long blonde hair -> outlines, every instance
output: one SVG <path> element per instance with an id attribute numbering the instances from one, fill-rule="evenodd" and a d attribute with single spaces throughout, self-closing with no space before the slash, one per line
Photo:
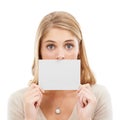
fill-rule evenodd
<path id="1" fill-rule="evenodd" d="M 32 72 L 34 77 L 32 81 L 30 82 L 33 83 L 38 84 L 38 63 L 39 59 L 43 59 L 41 57 L 40 49 L 41 51 L 41 41 L 49 31 L 52 27 L 57 28 L 64 29 L 69 31 L 76 36 L 79 41 L 79 52 L 78 59 L 82 60 L 81 61 L 81 84 L 85 84 L 87 83 L 91 84 L 91 85 L 96 83 L 96 81 L 93 74 L 90 69 L 88 62 L 84 45 L 83 41 L 82 32 L 81 32 L 79 23 L 76 20 L 72 15 L 66 12 L 58 11 L 57 11 L 49 14 L 44 17 L 38 27 L 38 29 L 36 35 L 35 47 L 34 60 L 32 68 Z"/>

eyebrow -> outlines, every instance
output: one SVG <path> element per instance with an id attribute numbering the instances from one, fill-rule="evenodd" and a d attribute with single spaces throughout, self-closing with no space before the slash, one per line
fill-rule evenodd
<path id="1" fill-rule="evenodd" d="M 71 39 L 67 39 L 69 40 L 65 40 L 64 42 L 73 42 L 75 40 Z M 55 43 L 57 41 L 51 40 L 47 40 L 44 42 L 50 42 Z"/>
<path id="2" fill-rule="evenodd" d="M 47 40 L 44 42 L 56 42 L 52 40 L 51 40 Z"/>
<path id="3" fill-rule="evenodd" d="M 68 39 L 70 40 L 65 40 L 65 42 L 74 42 L 74 40 L 72 39 Z"/>

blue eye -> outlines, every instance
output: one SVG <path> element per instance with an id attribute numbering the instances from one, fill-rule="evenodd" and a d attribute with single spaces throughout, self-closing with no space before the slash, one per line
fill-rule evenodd
<path id="1" fill-rule="evenodd" d="M 56 47 L 52 44 L 48 45 L 47 44 L 47 49 L 50 50 L 56 49 L 54 48 Z"/>
<path id="2" fill-rule="evenodd" d="M 71 44 L 67 44 L 65 45 L 66 49 L 72 49 L 73 47 L 73 45 Z"/>

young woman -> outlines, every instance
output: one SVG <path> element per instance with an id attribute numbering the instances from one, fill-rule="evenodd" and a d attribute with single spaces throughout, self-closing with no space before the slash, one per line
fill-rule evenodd
<path id="1" fill-rule="evenodd" d="M 35 52 L 34 61 L 32 69 L 34 78 L 31 82 L 30 87 L 20 90 L 16 92 L 10 97 L 8 105 L 8 119 L 11 120 L 112 120 L 111 103 L 110 97 L 108 92 L 104 87 L 97 84 L 93 74 L 92 73 L 87 60 L 85 49 L 83 41 L 82 35 L 79 24 L 73 16 L 66 12 L 54 12 L 49 14 L 44 17 L 39 26 L 37 32 L 36 37 Z M 46 91 L 42 90 L 39 86 L 38 79 L 38 63 L 39 59 L 55 59 L 59 60 L 70 59 L 80 59 L 81 63 L 81 79 L 80 83 L 81 83 L 79 90 L 53 90 Z"/>

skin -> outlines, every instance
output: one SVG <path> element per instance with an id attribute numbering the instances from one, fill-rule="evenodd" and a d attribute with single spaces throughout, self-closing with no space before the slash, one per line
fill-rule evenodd
<path id="1" fill-rule="evenodd" d="M 77 59 L 79 49 L 78 42 L 77 38 L 70 33 L 69 31 L 57 29 L 53 28 L 55 29 L 50 30 L 50 31 L 47 35 L 42 41 L 41 50 L 42 59 Z"/>
<path id="2" fill-rule="evenodd" d="M 62 115 L 68 119 L 70 115 L 72 110 L 73 110 L 73 105 L 74 107 L 77 102 L 77 110 L 79 118 L 79 120 L 90 120 L 95 109 L 96 105 L 96 99 L 93 93 L 89 84 L 81 85 L 79 89 L 76 91 L 68 90 L 70 91 L 48 91 L 46 92 L 39 87 L 38 85 L 32 84 L 28 89 L 24 95 L 24 106 L 25 116 L 25 120 L 36 120 L 37 118 L 37 112 L 39 107 L 41 107 L 47 118 L 51 119 L 56 118 L 57 119 L 53 111 L 55 109 L 56 105 L 56 103 L 60 103 L 63 98 L 65 97 L 63 110 L 66 116 Z M 52 28 L 47 34 L 45 38 L 44 37 L 41 43 L 41 53 L 42 59 L 56 59 L 60 60 L 65 59 L 77 59 L 77 57 L 79 53 L 79 42 L 75 36 L 69 32 L 69 31 L 56 28 Z M 52 101 L 50 105 L 47 107 L 44 105 L 48 102 L 50 103 L 51 99 L 57 101 Z M 68 106 L 69 108 L 69 109 L 67 108 Z M 57 117 L 60 118 L 60 116 Z"/>

